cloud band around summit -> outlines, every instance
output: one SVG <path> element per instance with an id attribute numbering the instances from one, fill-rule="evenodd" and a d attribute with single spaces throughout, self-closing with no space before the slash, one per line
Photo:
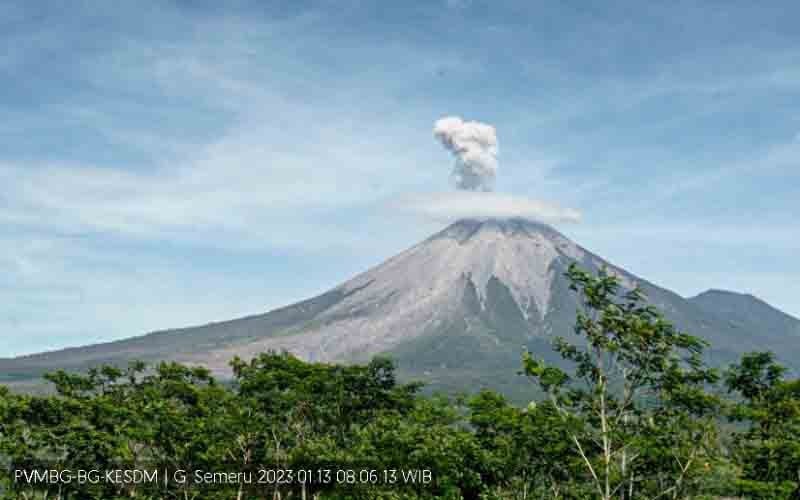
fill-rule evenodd
<path id="1" fill-rule="evenodd" d="M 519 217 L 547 223 L 573 223 L 580 222 L 582 216 L 580 212 L 574 209 L 562 207 L 552 203 L 517 196 L 495 193 L 489 193 L 457 191 L 453 192 L 421 194 L 404 198 L 398 205 L 415 214 L 426 218 L 445 223 L 464 218 L 498 218 Z"/>

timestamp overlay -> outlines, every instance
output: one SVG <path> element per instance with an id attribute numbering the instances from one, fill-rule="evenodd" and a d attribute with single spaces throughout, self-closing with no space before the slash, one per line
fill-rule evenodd
<path id="1" fill-rule="evenodd" d="M 339 466 L 307 468 L 264 468 L 242 472 L 220 472 L 195 470 L 190 478 L 186 478 L 197 484 L 216 484 L 232 482 L 243 482 L 247 484 L 278 485 L 420 485 L 431 484 L 434 480 L 434 475 L 432 469 L 426 468 L 382 468 Z"/>
<path id="2" fill-rule="evenodd" d="M 260 466 L 254 465 L 240 466 L 225 464 L 225 465 L 194 468 L 143 466 L 118 467 L 105 469 L 94 467 L 68 468 L 44 467 L 35 468 L 23 467 L 13 467 L 8 471 L 13 489 L 21 490 L 46 491 L 50 490 L 78 492 L 88 490 L 111 489 L 116 491 L 158 489 L 162 494 L 166 490 L 206 489 L 223 490 L 227 489 L 244 490 L 314 490 L 319 491 L 335 489 L 366 488 L 390 489 L 411 487 L 417 490 L 436 487 L 437 475 L 433 468 L 416 466 L 315 465 L 309 466 Z"/>

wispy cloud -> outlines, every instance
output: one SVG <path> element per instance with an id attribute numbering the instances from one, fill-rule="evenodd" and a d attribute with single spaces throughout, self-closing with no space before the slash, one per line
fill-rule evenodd
<path id="1" fill-rule="evenodd" d="M 423 194 L 403 197 L 390 203 L 394 208 L 445 223 L 464 218 L 492 218 L 515 217 L 526 218 L 549 223 L 570 223 L 579 222 L 581 218 L 580 212 L 574 209 L 562 207 L 556 204 L 522 197 L 490 192 L 471 192 L 458 191 Z"/>

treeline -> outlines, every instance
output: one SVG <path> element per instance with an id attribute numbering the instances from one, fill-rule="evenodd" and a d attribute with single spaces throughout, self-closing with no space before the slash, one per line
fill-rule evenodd
<path id="1" fill-rule="evenodd" d="M 456 398 L 423 395 L 418 384 L 398 384 L 392 362 L 381 358 L 359 367 L 303 362 L 286 353 L 265 353 L 249 361 L 233 360 L 234 381 L 219 383 L 205 369 L 168 362 L 151 368 L 137 362 L 124 369 L 107 366 L 82 374 L 56 372 L 46 376 L 56 390 L 49 396 L 20 395 L 0 386 L 0 458 L 3 468 L 0 498 L 79 499 L 284 499 L 294 498 L 599 499 L 608 500 L 713 498 L 800 499 L 800 381 L 788 379 L 769 353 L 755 353 L 719 372 L 702 363 L 704 341 L 676 330 L 636 291 L 624 293 L 614 277 L 602 272 L 595 276 L 574 267 L 567 273 L 582 305 L 574 329 L 581 342 L 573 344 L 559 338 L 554 344 L 569 369 L 547 365 L 530 352 L 523 357 L 520 371 L 537 385 L 536 400 L 521 409 L 491 390 Z M 18 471 L 159 471 L 158 481 L 98 481 L 33 480 Z M 207 482 L 176 481 L 176 471 L 220 473 Z"/>

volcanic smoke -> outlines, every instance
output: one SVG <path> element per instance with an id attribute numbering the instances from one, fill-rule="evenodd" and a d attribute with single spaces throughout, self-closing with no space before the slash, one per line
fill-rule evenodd
<path id="1" fill-rule="evenodd" d="M 495 128 L 490 125 L 475 121 L 465 121 L 455 116 L 447 116 L 436 121 L 433 131 L 434 135 L 455 157 L 456 161 L 451 176 L 453 182 L 458 189 L 473 191 L 493 191 L 497 167 L 497 156 L 498 148 Z"/>

